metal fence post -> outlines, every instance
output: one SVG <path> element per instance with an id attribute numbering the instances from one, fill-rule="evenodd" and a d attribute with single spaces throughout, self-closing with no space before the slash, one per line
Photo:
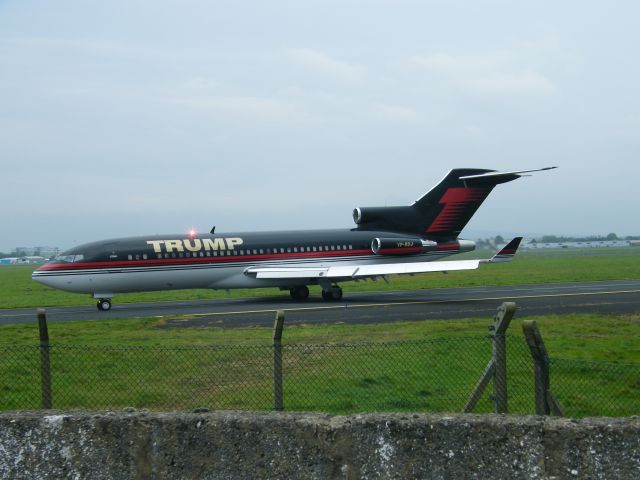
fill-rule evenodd
<path id="1" fill-rule="evenodd" d="M 37 312 L 39 331 L 40 343 L 40 364 L 41 386 L 41 403 L 42 409 L 52 409 L 51 370 L 49 352 L 50 347 L 47 322 L 45 309 L 38 309 Z"/>
<path id="2" fill-rule="evenodd" d="M 278 309 L 276 316 L 274 325 L 273 338 L 274 366 L 274 410 L 279 411 L 284 411 L 283 392 L 282 363 L 282 334 L 284 323 L 284 311 Z"/>
<path id="3" fill-rule="evenodd" d="M 512 319 L 515 314 L 517 307 L 514 302 L 505 302 L 500 306 L 494 319 L 495 331 L 493 338 L 493 357 L 495 364 L 494 386 L 495 408 L 495 413 L 508 413 L 507 372 L 507 361 L 506 332 Z"/>
<path id="4" fill-rule="evenodd" d="M 508 409 L 507 394 L 507 370 L 506 339 L 505 334 L 516 311 L 518 306 L 513 302 L 505 302 L 499 307 L 494 319 L 494 325 L 490 328 L 495 332 L 491 337 L 493 340 L 493 348 L 492 357 L 475 387 L 463 410 L 466 413 L 471 412 L 475 407 L 492 378 L 493 380 L 495 409 L 496 413 L 507 413 Z"/>
<path id="5" fill-rule="evenodd" d="M 563 416 L 562 412 L 550 389 L 550 360 L 540 332 L 534 320 L 528 320 L 523 322 L 523 331 L 528 345 L 530 349 L 534 365 L 535 395 L 535 404 L 536 414 L 541 415 L 548 415 L 553 411 L 554 415 Z"/>

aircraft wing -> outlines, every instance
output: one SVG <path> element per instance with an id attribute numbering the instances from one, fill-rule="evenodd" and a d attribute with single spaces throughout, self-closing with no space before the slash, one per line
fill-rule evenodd
<path id="1" fill-rule="evenodd" d="M 256 275 L 256 278 L 265 279 L 308 278 L 349 279 L 368 278 L 393 274 L 405 274 L 446 271 L 477 269 L 481 260 L 464 260 L 460 261 L 445 261 L 410 263 L 395 263 L 346 266 L 335 266 L 320 268 L 292 267 L 250 267 L 244 273 Z"/>
<path id="2" fill-rule="evenodd" d="M 344 266 L 312 267 L 249 267 L 244 274 L 253 275 L 260 279 L 325 279 L 335 281 L 342 279 L 360 279 L 378 277 L 395 274 L 407 274 L 469 270 L 477 269 L 481 263 L 488 263 L 507 262 L 512 260 L 521 241 L 522 237 L 516 237 L 490 259 L 479 259 L 469 260 L 420 262 L 402 263 L 386 263 Z"/>

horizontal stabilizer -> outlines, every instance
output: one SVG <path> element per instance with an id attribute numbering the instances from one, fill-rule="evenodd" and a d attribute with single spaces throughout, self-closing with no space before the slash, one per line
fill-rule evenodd
<path id="1" fill-rule="evenodd" d="M 559 167 L 554 166 L 552 167 L 547 167 L 539 169 L 521 171 L 503 172 L 491 172 L 482 174 L 462 176 L 458 178 L 464 181 L 468 180 L 479 179 L 495 179 L 503 177 L 520 176 L 526 176 L 524 174 L 550 170 L 558 168 Z"/>

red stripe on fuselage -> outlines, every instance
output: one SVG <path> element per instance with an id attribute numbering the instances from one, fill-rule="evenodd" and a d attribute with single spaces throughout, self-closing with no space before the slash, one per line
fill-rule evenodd
<path id="1" fill-rule="evenodd" d="M 348 251 L 312 252 L 305 252 L 277 254 L 247 255 L 230 255 L 211 257 L 179 258 L 118 261 L 63 263 L 50 263 L 42 266 L 36 271 L 62 271 L 75 270 L 98 269 L 130 268 L 144 266 L 143 267 L 192 265 L 215 264 L 246 262 L 298 259 L 315 259 L 369 255 L 373 256 L 373 252 L 369 250 L 352 250 Z"/>

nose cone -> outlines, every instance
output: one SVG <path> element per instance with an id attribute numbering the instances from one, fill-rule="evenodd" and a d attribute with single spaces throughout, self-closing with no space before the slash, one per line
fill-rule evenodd
<path id="1" fill-rule="evenodd" d="M 54 285 L 53 278 L 47 276 L 48 269 L 48 265 L 46 264 L 39 267 L 33 271 L 32 275 L 32 279 L 37 282 L 44 285 L 52 287 L 57 287 Z"/>

